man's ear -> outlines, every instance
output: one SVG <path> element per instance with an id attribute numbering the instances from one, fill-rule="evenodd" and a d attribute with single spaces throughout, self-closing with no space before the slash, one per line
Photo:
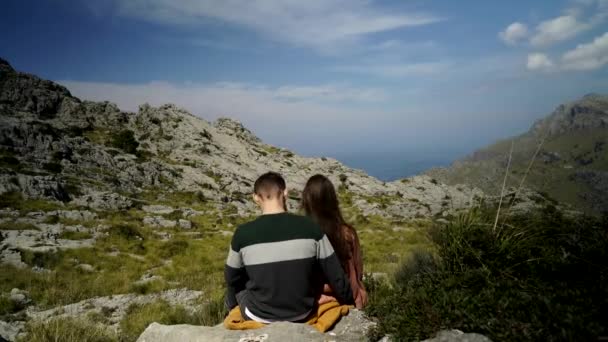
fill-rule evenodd
<path id="1" fill-rule="evenodd" d="M 252 197 L 253 197 L 254 202 L 259 205 L 262 201 L 262 199 L 258 194 L 254 193 L 253 193 Z"/>
<path id="2" fill-rule="evenodd" d="M 288 189 L 286 188 L 283 192 L 284 197 L 287 198 L 288 198 Z"/>

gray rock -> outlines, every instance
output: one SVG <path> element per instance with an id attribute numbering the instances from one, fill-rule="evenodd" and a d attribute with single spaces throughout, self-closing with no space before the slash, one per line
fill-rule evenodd
<path id="1" fill-rule="evenodd" d="M 95 272 L 95 268 L 91 265 L 89 264 L 80 264 L 75 267 L 84 272 L 90 273 Z"/>
<path id="2" fill-rule="evenodd" d="M 13 288 L 10 293 L 9 298 L 11 301 L 19 306 L 23 306 L 27 305 L 27 304 L 32 301 L 29 299 L 29 294 L 27 291 L 18 289 L 19 288 Z"/>
<path id="3" fill-rule="evenodd" d="M 147 216 L 143 218 L 143 224 L 158 228 L 172 228 L 176 226 L 177 222 L 174 220 L 169 220 L 159 216 L 150 217 L 152 216 Z"/>
<path id="4" fill-rule="evenodd" d="M 60 217 L 72 220 L 79 221 L 88 221 L 93 220 L 97 218 L 97 214 L 93 212 L 86 210 L 59 210 L 61 211 L 52 212 L 48 214 L 54 214 Z"/>
<path id="5" fill-rule="evenodd" d="M 19 269 L 26 268 L 29 266 L 21 260 L 21 253 L 17 249 L 13 248 L 6 248 L 0 250 L 0 264 L 6 264 L 11 265 Z M 7 244 L 5 238 L 4 244 Z"/>
<path id="6" fill-rule="evenodd" d="M 118 324 L 126 314 L 128 308 L 132 305 L 142 305 L 153 302 L 157 300 L 165 300 L 171 305 L 180 305 L 189 311 L 193 311 L 201 304 L 197 301 L 203 292 L 184 289 L 172 289 L 163 292 L 144 295 L 128 294 L 124 294 L 102 297 L 91 298 L 80 302 L 57 307 L 48 310 L 40 311 L 33 307 L 27 308 L 27 314 L 30 319 L 35 320 L 45 320 L 54 317 L 62 318 L 67 317 L 82 317 L 91 312 L 101 313 L 108 312 L 109 316 L 107 317 L 110 326 L 114 326 Z"/>
<path id="7" fill-rule="evenodd" d="M 184 325 L 163 325 L 156 323 L 151 323 L 140 336 L 136 342 L 185 342 L 206 341 L 210 342 L 221 341 L 344 341 L 365 341 L 368 330 L 376 324 L 366 319 L 360 311 L 352 309 L 348 316 L 342 318 L 331 331 L 324 334 L 310 326 L 302 324 L 283 322 L 274 323 L 259 329 L 242 331 L 227 330 L 221 324 L 213 327 Z"/>
<path id="8" fill-rule="evenodd" d="M 180 228 L 185 229 L 191 229 L 192 227 L 192 222 L 188 220 L 183 219 L 179 219 L 179 224 Z"/>
<path id="9" fill-rule="evenodd" d="M 422 341 L 425 342 L 491 342 L 490 339 L 482 335 L 474 333 L 465 333 L 461 331 L 457 330 L 451 330 L 447 331 L 441 331 L 433 338 Z"/>
<path id="10" fill-rule="evenodd" d="M 174 213 L 175 209 L 171 207 L 162 205 L 145 205 L 147 206 L 142 206 L 142 210 L 145 212 L 152 214 L 159 215 L 169 214 Z"/>
<path id="11" fill-rule="evenodd" d="M 74 202 L 76 205 L 80 205 L 95 209 L 102 210 L 117 210 L 126 209 L 130 208 L 133 204 L 131 200 L 123 196 L 116 193 L 106 192 L 95 192 L 76 199 Z"/>
<path id="12" fill-rule="evenodd" d="M 15 341 L 20 334 L 24 330 L 25 322 L 19 321 L 14 322 L 10 322 L 0 321 L 0 337 L 8 341 Z"/>

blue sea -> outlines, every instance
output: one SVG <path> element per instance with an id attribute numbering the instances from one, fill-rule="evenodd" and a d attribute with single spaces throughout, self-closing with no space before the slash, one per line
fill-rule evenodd
<path id="1" fill-rule="evenodd" d="M 429 159 L 417 157 L 401 155 L 385 155 L 384 156 L 374 155 L 344 156 L 336 156 L 335 158 L 350 167 L 363 170 L 370 175 L 384 181 L 392 181 L 420 174 L 429 169 L 435 167 L 446 167 L 450 165 L 453 160 L 452 158 L 445 158 Z"/>

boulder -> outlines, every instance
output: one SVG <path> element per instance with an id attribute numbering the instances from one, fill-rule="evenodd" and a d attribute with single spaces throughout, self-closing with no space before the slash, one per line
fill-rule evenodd
<path id="1" fill-rule="evenodd" d="M 143 218 L 143 224 L 158 228 L 172 228 L 176 226 L 177 222 L 174 220 L 169 220 L 164 218 L 160 216 L 147 216 Z"/>
<path id="2" fill-rule="evenodd" d="M 130 208 L 133 204 L 131 200 L 123 196 L 116 193 L 106 192 L 95 192 L 90 194 L 83 196 L 79 198 L 74 201 L 76 205 L 80 205 L 88 207 L 93 209 L 104 210 L 117 210 L 126 209 Z"/>
<path id="3" fill-rule="evenodd" d="M 365 341 L 367 332 L 375 323 L 367 319 L 361 311 L 352 309 L 349 314 L 341 319 L 332 330 L 326 333 L 321 333 L 312 327 L 304 324 L 281 322 L 274 323 L 259 329 L 239 331 L 225 329 L 222 324 L 211 327 L 207 326 L 177 325 L 164 325 L 156 323 L 151 323 L 140 336 L 136 342 L 194 342 L 203 341 L 207 342 L 224 341 L 266 341 L 270 342 L 275 341 Z"/>
<path id="4" fill-rule="evenodd" d="M 433 338 L 422 341 L 425 342 L 491 342 L 490 339 L 482 335 L 474 333 L 465 333 L 459 330 L 448 330 L 440 332 Z"/>
<path id="5" fill-rule="evenodd" d="M 179 219 L 179 224 L 180 228 L 185 229 L 191 229 L 192 227 L 192 222 L 188 220 L 183 219 Z"/>
<path id="6" fill-rule="evenodd" d="M 18 321 L 16 322 L 10 322 L 0 321 L 0 342 L 7 341 L 15 341 L 20 334 L 24 330 L 25 322 Z"/>
<path id="7" fill-rule="evenodd" d="M 142 206 L 142 210 L 145 212 L 152 214 L 159 215 L 169 214 L 174 213 L 175 209 L 171 207 L 163 205 L 144 205 L 146 206 Z"/>

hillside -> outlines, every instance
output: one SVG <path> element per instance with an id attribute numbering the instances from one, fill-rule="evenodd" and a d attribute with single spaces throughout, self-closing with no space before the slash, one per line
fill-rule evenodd
<path id="1" fill-rule="evenodd" d="M 480 188 L 489 194 L 495 195 L 500 193 L 511 144 L 513 142 L 513 151 L 511 168 L 506 185 L 518 188 L 525 174 L 524 186 L 531 188 L 559 202 L 567 203 L 586 212 L 597 214 L 608 210 L 608 96 L 590 94 L 574 102 L 558 106 L 552 114 L 534 123 L 528 132 L 519 136 L 501 141 L 475 152 L 463 159 L 455 162 L 448 168 L 440 168 L 429 170 L 426 174 L 448 184 L 467 184 Z"/>
<path id="2" fill-rule="evenodd" d="M 307 178 L 317 173 L 328 175 L 338 187 L 345 215 L 358 229 L 365 255 L 366 271 L 379 277 L 387 276 L 414 248 L 428 248 L 429 243 L 424 231 L 433 216 L 445 216 L 471 206 L 484 194 L 480 191 L 466 186 L 451 187 L 424 175 L 389 183 L 385 183 L 330 158 L 304 158 L 284 149 L 268 145 L 239 123 L 226 118 L 210 123 L 174 105 L 166 105 L 156 108 L 143 104 L 137 113 L 120 111 L 113 103 L 83 101 L 74 97 L 61 85 L 16 71 L 5 60 L 0 60 L 0 336 L 5 339 L 44 340 L 44 334 L 71 333 L 71 340 L 78 340 L 78 334 L 108 336 L 108 340 L 134 341 L 150 322 L 216 324 L 222 316 L 222 273 L 227 247 L 235 227 L 257 213 L 250 197 L 253 183 L 259 174 L 271 170 L 281 172 L 289 183 L 289 210 L 298 211 L 300 193 Z M 23 337 L 25 332 L 42 334 Z"/>

